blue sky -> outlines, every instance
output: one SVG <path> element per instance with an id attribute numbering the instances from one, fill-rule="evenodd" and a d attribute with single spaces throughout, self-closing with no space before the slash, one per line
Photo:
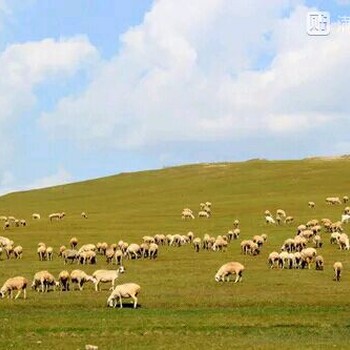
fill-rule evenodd
<path id="1" fill-rule="evenodd" d="M 292 159 L 318 155 L 334 155 L 350 153 L 349 121 L 350 103 L 347 96 L 350 73 L 347 68 L 350 57 L 350 26 L 340 16 L 350 16 L 350 1 L 282 0 L 261 1 L 193 0 L 190 4 L 184 0 L 77 0 L 73 1 L 13 0 L 0 0 L 0 187 L 0 193 L 77 181 L 123 172 L 196 162 L 237 161 L 253 158 Z M 331 12 L 331 35 L 322 37 L 311 37 L 306 34 L 306 18 L 308 11 L 317 9 Z"/>

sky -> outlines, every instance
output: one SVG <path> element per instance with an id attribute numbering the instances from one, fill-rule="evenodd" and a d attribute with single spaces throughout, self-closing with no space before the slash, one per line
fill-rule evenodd
<path id="1" fill-rule="evenodd" d="M 35 0 L 0 0 L 0 194 L 73 182 L 125 172 L 202 162 L 240 161 L 256 158 L 277 159 L 298 159 L 306 157 L 350 154 L 350 97 L 350 0 L 246 0 L 242 1 L 222 0 L 66 0 L 55 1 Z M 307 13 L 326 10 L 330 16 L 329 35 L 307 35 Z"/>

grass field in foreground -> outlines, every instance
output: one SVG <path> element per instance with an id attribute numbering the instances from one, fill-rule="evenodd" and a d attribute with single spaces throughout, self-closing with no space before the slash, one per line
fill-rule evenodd
<path id="1" fill-rule="evenodd" d="M 100 349 L 219 349 L 223 348 L 270 349 L 282 347 L 286 349 L 350 349 L 350 251 L 338 251 L 337 246 L 329 244 L 329 234 L 322 233 L 324 247 L 318 250 L 325 260 L 325 270 L 270 270 L 267 266 L 267 257 L 270 252 L 279 249 L 285 239 L 295 235 L 296 226 L 311 219 L 327 217 L 334 221 L 338 220 L 345 205 L 329 206 L 325 204 L 325 197 L 350 195 L 350 161 L 345 159 L 328 161 L 318 160 L 286 161 L 254 161 L 242 163 L 204 164 L 125 174 L 74 184 L 33 191 L 11 194 L 0 198 L 0 215 L 13 215 L 27 220 L 28 227 L 7 230 L 2 233 L 24 247 L 24 256 L 20 261 L 1 259 L 0 285 L 10 276 L 22 275 L 31 280 L 35 272 L 46 269 L 55 275 L 66 268 L 70 271 L 82 265 L 65 265 L 56 255 L 53 262 L 39 262 L 36 253 L 37 243 L 42 241 L 58 250 L 60 245 L 67 244 L 71 236 L 77 236 L 80 243 L 117 242 L 121 239 L 128 242 L 140 243 L 144 235 L 186 233 L 190 231 L 201 237 L 206 233 L 215 235 L 227 233 L 236 217 L 241 221 L 241 239 L 231 242 L 226 252 L 202 251 L 196 254 L 190 245 L 178 247 L 161 246 L 158 260 L 125 261 L 126 272 L 120 278 L 120 282 L 135 282 L 141 285 L 140 308 L 110 309 L 106 307 L 109 285 L 103 286 L 103 291 L 96 293 L 88 283 L 82 291 L 39 293 L 29 291 L 27 300 L 0 300 L 0 349 L 83 349 L 87 343 L 98 345 Z M 239 261 L 246 266 L 242 284 L 216 283 L 213 276 L 219 267 L 227 261 Z M 268 234 L 268 240 L 258 257 L 240 255 L 239 241 L 262 233 Z M 275 212 L 280 207 L 296 219 L 290 226 L 266 226 L 262 215 L 265 209 Z M 213 218 L 182 221 L 180 214 L 184 206 L 198 211 L 200 202 L 212 201 Z M 338 260 L 343 262 L 344 272 L 340 283 L 333 282 L 332 264 Z M 67 215 L 63 221 L 50 223 L 47 217 L 51 212 L 65 211 Z M 86 272 L 91 273 L 98 268 L 108 268 L 104 258 L 99 256 L 96 266 L 83 266 Z M 39 221 L 31 220 L 32 212 L 39 212 L 43 218 Z M 316 209 L 308 209 L 307 201 L 316 202 Z M 87 221 L 79 216 L 82 211 L 88 212 Z M 350 225 L 344 225 L 347 233 Z"/>

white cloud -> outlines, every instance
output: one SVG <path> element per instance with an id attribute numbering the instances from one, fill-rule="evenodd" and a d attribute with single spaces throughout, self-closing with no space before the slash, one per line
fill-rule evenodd
<path id="1" fill-rule="evenodd" d="M 0 121 L 0 169 L 8 165 L 11 160 L 14 156 L 12 151 L 15 147 L 16 141 L 12 136 L 11 129 L 19 119 L 23 112 L 27 112 L 36 104 L 36 97 L 33 89 L 39 84 L 49 79 L 59 79 L 66 78 L 70 76 L 80 69 L 89 66 L 90 63 L 97 58 L 97 53 L 86 37 L 75 37 L 72 38 L 56 40 L 50 39 L 34 42 L 28 42 L 21 44 L 13 44 L 7 47 L 4 51 L 0 53 Z M 33 122 L 21 117 L 21 123 Z"/>
<path id="2" fill-rule="evenodd" d="M 349 100 L 346 95 L 350 72 L 347 67 L 350 56 L 350 41 L 347 33 L 341 33 L 334 24 L 330 37 L 311 37 L 306 34 L 305 21 L 308 8 L 298 5 L 298 1 L 274 1 L 264 2 L 253 0 L 238 3 L 233 1 L 215 0 L 178 1 L 158 0 L 139 26 L 130 29 L 121 38 L 123 46 L 119 54 L 103 66 L 94 80 L 81 95 L 63 98 L 52 113 L 44 113 L 41 118 L 41 126 L 54 137 L 70 138 L 85 146 L 94 145 L 121 148 L 141 148 L 145 145 L 155 145 L 166 141 L 221 140 L 257 134 L 261 132 L 275 134 L 295 132 L 301 134 L 316 130 L 321 126 L 338 123 L 350 109 Z M 255 68 L 264 54 L 274 56 L 271 65 Z M 294 8 L 289 17 L 281 17 L 288 7 Z"/>

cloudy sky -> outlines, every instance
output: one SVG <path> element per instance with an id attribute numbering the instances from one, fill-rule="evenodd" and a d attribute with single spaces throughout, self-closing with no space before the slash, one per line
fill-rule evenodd
<path id="1" fill-rule="evenodd" d="M 191 0 L 65 0 L 55 1 L 33 0 L 0 0 L 0 193 L 76 181 L 129 171 L 148 169 L 194 162 L 237 161 L 253 158 L 292 159 L 318 155 L 333 155 L 350 153 L 350 0 L 313 1 L 301 0 Z M 307 13 L 316 10 L 329 11 L 331 35 L 325 36 L 309 36 L 306 32 Z"/>

